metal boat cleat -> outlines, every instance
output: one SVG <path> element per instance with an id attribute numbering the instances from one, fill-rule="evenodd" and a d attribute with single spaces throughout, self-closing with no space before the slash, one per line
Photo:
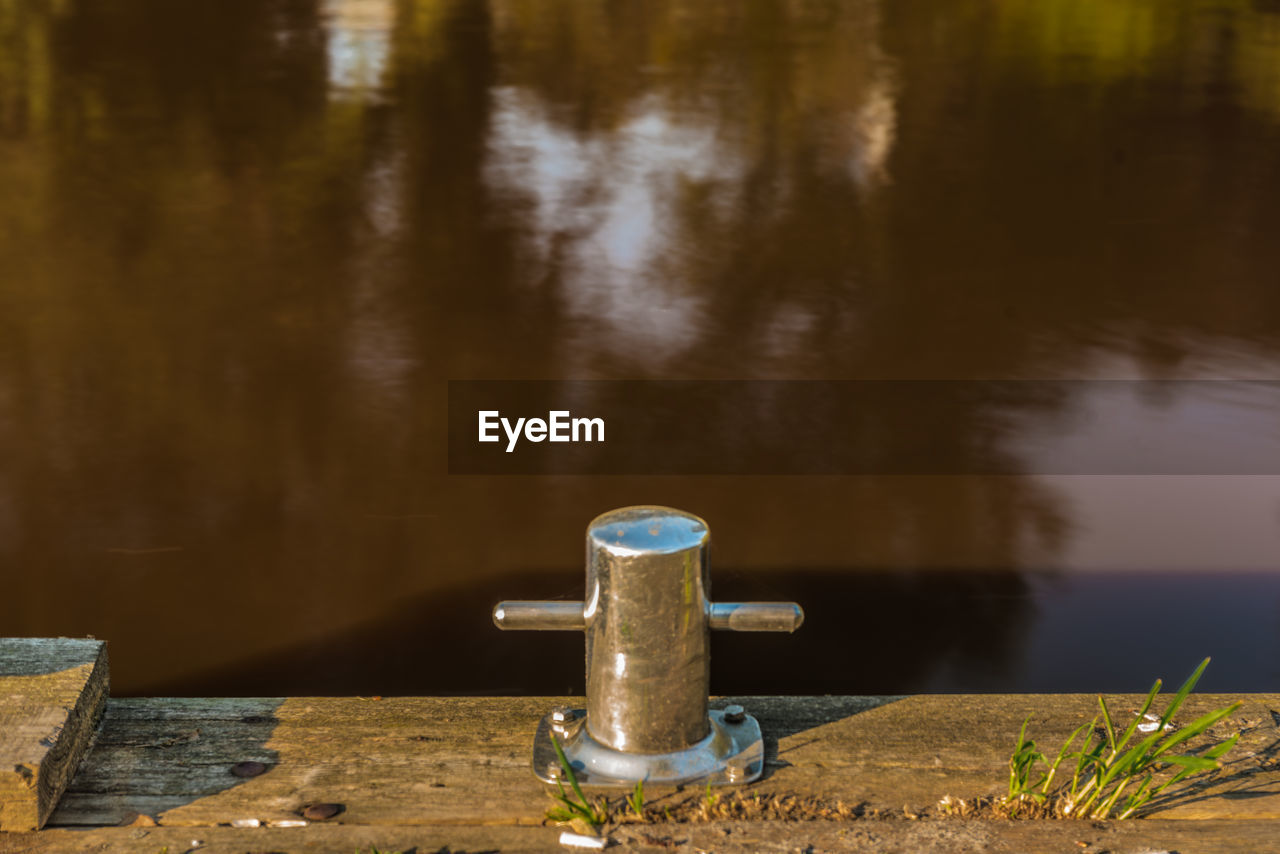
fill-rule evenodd
<path id="1" fill-rule="evenodd" d="M 587 709 L 556 708 L 541 720 L 535 735 L 532 766 L 539 779 L 554 783 L 561 769 L 552 739 L 559 741 L 579 783 L 602 786 L 630 786 L 639 781 L 657 784 L 679 784 L 699 780 L 715 785 L 751 782 L 763 774 L 763 743 L 759 723 L 740 706 L 709 711 L 709 629 L 792 632 L 803 623 L 803 611 L 794 603 L 714 603 L 709 600 L 708 525 L 698 516 L 662 506 L 635 506 L 612 511 L 595 518 L 587 529 L 586 602 L 504 601 L 494 607 L 493 620 L 500 629 L 585 630 Z"/>

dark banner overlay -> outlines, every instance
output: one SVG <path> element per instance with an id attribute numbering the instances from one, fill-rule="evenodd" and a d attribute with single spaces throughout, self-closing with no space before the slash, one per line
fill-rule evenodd
<path id="1" fill-rule="evenodd" d="M 1117 380 L 1113 381 L 450 381 L 449 386 L 449 473 L 454 474 L 523 475 L 1280 475 L 1280 381 L 1194 380 L 1179 381 Z"/>

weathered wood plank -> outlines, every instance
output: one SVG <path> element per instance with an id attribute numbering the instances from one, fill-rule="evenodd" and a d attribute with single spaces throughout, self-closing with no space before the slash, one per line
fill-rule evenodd
<path id="1" fill-rule="evenodd" d="M 0 639 L 0 831 L 34 830 L 44 824 L 82 760 L 105 708 L 108 689 L 107 645 L 99 640 L 61 639 Z"/>
<path id="2" fill-rule="evenodd" d="M 1224 854 L 1263 854 L 1280 851 L 1280 839 L 1275 822 L 1250 820 L 1167 821 L 1150 819 L 1136 822 L 1012 821 L 974 820 L 904 821 L 715 822 L 703 824 L 624 825 L 610 835 L 617 846 L 608 850 L 729 854 L 793 854 L 798 851 L 892 854 L 922 852 L 984 852 L 988 854 L 1040 854 L 1179 851 Z M 328 852 L 406 851 L 501 852 L 520 854 L 569 851 L 558 844 L 559 830 L 549 827 L 436 827 L 314 825 L 297 828 L 110 828 L 87 830 L 54 829 L 33 833 L 0 835 L 0 851 L 4 854 L 75 854 L 93 852 L 182 852 L 194 850 L 202 854 L 243 854 L 247 852 L 287 852 L 297 854 Z"/>
<path id="3" fill-rule="evenodd" d="M 556 830 L 540 827 L 549 801 L 528 767 L 532 735 L 539 717 L 556 704 L 581 705 L 580 698 L 265 698 L 109 700 L 97 744 L 64 796 L 45 832 L 0 834 L 0 850 L 187 850 L 197 838 L 203 850 L 351 850 L 360 846 L 542 851 L 558 850 Z M 767 776 L 747 791 L 814 796 L 900 816 L 906 811 L 928 815 L 942 795 L 969 797 L 997 792 L 1004 783 L 1008 754 L 1023 719 L 1030 717 L 1030 734 L 1048 749 L 1094 715 L 1096 697 L 1083 695 L 724 698 L 717 704 L 740 703 L 759 718 L 766 734 Z M 1237 715 L 1215 728 L 1217 738 L 1242 730 L 1241 741 L 1213 782 L 1166 802 L 1158 820 L 1125 823 L 933 821 L 877 818 L 842 821 L 624 825 L 613 830 L 616 840 L 630 847 L 676 850 L 778 851 L 814 846 L 850 850 L 1074 850 L 1136 843 L 1171 850 L 1181 844 L 1223 850 L 1268 850 L 1280 832 L 1280 695 L 1250 695 Z M 88 666 L 66 642 L 42 649 L 28 641 L 3 655 L 10 693 L 0 694 L 0 715 L 12 716 L 3 738 L 29 740 L 43 725 L 14 717 L 36 690 Z M 338 816 L 302 827 L 230 827 L 231 822 L 299 823 L 305 805 L 341 803 Z M 1237 697 L 1205 696 L 1189 700 L 1182 722 Z M 668 789 L 647 792 L 650 803 L 676 803 L 699 794 Z M 1141 697 L 1109 698 L 1114 710 L 1135 709 Z M 161 826 L 111 827 L 141 814 Z M 93 692 L 63 696 L 65 713 Z"/>
<path id="4" fill-rule="evenodd" d="M 60 826 L 112 825 L 137 812 L 152 816 L 165 825 L 200 827 L 240 820 L 290 820 L 308 803 L 341 802 L 345 810 L 334 822 L 369 826 L 537 825 L 549 801 L 528 767 L 531 739 L 537 720 L 549 707 L 572 698 L 304 698 L 284 700 L 113 700 L 97 747 L 66 794 L 51 823 Z M 1096 697 L 1084 695 L 980 695 L 895 698 L 726 698 L 720 703 L 739 702 L 759 717 L 766 734 L 768 775 L 752 787 L 761 792 L 806 794 L 889 810 L 926 809 L 948 794 L 962 798 L 997 792 L 1006 780 L 1008 755 L 1023 718 L 1031 715 L 1030 732 L 1043 746 L 1055 745 L 1095 712 Z M 1280 710 L 1280 695 L 1249 695 L 1245 706 L 1217 730 L 1221 736 L 1242 727 L 1245 734 L 1213 786 L 1169 803 L 1161 818 L 1280 820 L 1280 731 L 1271 710 Z M 1190 699 L 1183 720 L 1237 698 L 1207 695 Z M 245 761 L 262 762 L 267 772 L 249 779 L 233 775 L 233 765 Z M 1141 697 L 1112 698 L 1114 709 L 1136 708 Z"/>

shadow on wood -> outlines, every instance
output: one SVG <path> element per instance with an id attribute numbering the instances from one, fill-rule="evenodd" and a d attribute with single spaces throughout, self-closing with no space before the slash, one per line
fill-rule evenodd
<path id="1" fill-rule="evenodd" d="M 179 824 L 182 808 L 226 796 L 238 789 L 279 774 L 279 755 L 269 744 L 279 721 L 276 712 L 282 701 L 273 699 L 241 699 L 212 702 L 186 699 L 136 700 L 110 700 L 97 742 L 65 794 L 50 824 L 60 826 L 107 826 L 130 823 L 142 816 L 168 824 Z M 229 815 L 225 821 L 256 816 Z M 296 814 L 278 816 L 297 819 Z M 279 812 L 272 803 L 272 815 Z"/>

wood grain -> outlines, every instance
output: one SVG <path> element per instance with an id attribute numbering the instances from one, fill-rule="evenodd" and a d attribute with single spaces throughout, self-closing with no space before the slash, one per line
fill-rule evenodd
<path id="1" fill-rule="evenodd" d="M 450 850 L 559 851 L 558 830 L 543 826 L 548 790 L 530 771 L 532 734 L 540 717 L 555 705 L 582 706 L 582 698 L 453 698 L 109 699 L 93 749 L 42 831 L 0 833 L 0 851 L 210 851 Z M 995 794 L 1006 782 L 1008 756 L 1023 720 L 1042 749 L 1051 750 L 1097 710 L 1093 695 L 964 695 L 893 697 L 725 697 L 712 705 L 740 704 L 759 719 L 766 736 L 766 776 L 746 792 L 808 796 L 862 807 L 880 817 L 842 820 L 621 824 L 611 837 L 627 849 L 724 852 L 817 850 L 868 851 L 1043 851 L 1159 850 L 1280 851 L 1280 694 L 1192 697 L 1176 723 L 1187 723 L 1200 713 L 1243 698 L 1243 708 L 1210 732 L 1216 738 L 1242 733 L 1225 767 L 1210 780 L 1164 800 L 1154 818 L 1125 822 L 945 820 L 935 808 L 939 798 Z M 0 719 L 6 750 L 82 730 L 106 691 L 105 650 L 90 661 L 65 643 L 54 643 L 47 655 L 32 643 L 1 648 Z M 41 817 L 23 774 L 1 813 L 7 827 L 36 827 Z M 646 790 L 649 803 L 663 805 L 703 796 L 696 787 Z M 1107 697 L 1118 718 L 1140 705 L 1141 696 Z M 302 813 L 312 804 L 337 804 L 311 815 L 337 812 L 326 820 L 307 820 Z M 67 719 L 59 729 L 45 715 L 51 708 Z M 32 775 L 43 773 L 43 759 L 27 758 Z"/>
<path id="2" fill-rule="evenodd" d="M 0 639 L 0 831 L 37 830 L 47 820 L 83 758 L 105 708 L 108 690 L 107 646 L 98 640 L 62 639 Z"/>
<path id="3" fill-rule="evenodd" d="M 532 733 L 540 716 L 555 704 L 581 702 L 580 698 L 296 698 L 292 699 L 131 699 L 111 701 L 98 744 L 51 821 L 56 826 L 110 826 L 141 812 L 167 825 L 199 827 L 255 819 L 265 822 L 295 819 L 308 803 L 342 803 L 345 809 L 335 821 L 350 825 L 537 825 L 548 804 L 544 787 L 529 770 Z M 1054 746 L 1094 713 L 1097 698 L 1085 695 L 950 695 L 897 698 L 722 698 L 717 704 L 739 703 L 758 716 L 766 733 L 767 775 L 753 790 L 805 794 L 888 810 L 927 809 L 945 795 L 965 797 L 998 792 L 1006 779 L 1008 754 L 1022 721 L 1030 715 L 1029 733 L 1046 747 Z M 1163 819 L 1280 819 L 1280 731 L 1271 710 L 1280 710 L 1280 695 L 1249 695 L 1243 708 L 1216 730 L 1220 737 L 1243 727 L 1242 738 L 1211 786 L 1192 789 L 1164 804 Z M 1189 700 L 1184 720 L 1236 698 L 1206 695 Z M 236 777 L 231 767 L 246 760 L 265 764 L 266 772 L 253 778 Z M 1113 709 L 1137 708 L 1140 697 L 1110 698 Z M 650 796 L 675 795 L 669 789 Z"/>
<path id="4" fill-rule="evenodd" d="M 988 854 L 1153 854 L 1157 852 L 1213 852 L 1217 854 L 1268 854 L 1280 851 L 1276 822 L 1255 820 L 1180 821 L 1149 819 L 1123 822 L 956 820 L 886 821 L 730 822 L 622 827 L 612 833 L 610 851 L 675 852 L 682 854 L 794 854 L 798 852 L 860 854 L 899 854 L 973 852 Z M 49 829 L 35 833 L 0 835 L 0 851 L 4 854 L 91 854 L 102 852 L 232 854 L 251 852 L 288 852 L 292 854 L 367 854 L 374 848 L 382 852 L 547 854 L 571 852 L 558 843 L 559 829 L 550 827 L 494 826 L 371 826 L 326 824 L 295 828 L 104 828 L 88 830 Z"/>

